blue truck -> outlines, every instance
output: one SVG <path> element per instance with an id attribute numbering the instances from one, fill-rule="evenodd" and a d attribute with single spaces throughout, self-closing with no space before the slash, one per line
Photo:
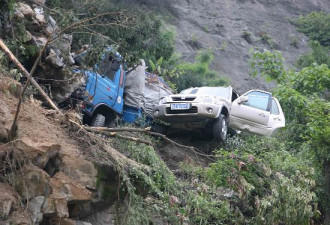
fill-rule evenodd
<path id="1" fill-rule="evenodd" d="M 108 50 L 102 57 L 99 63 L 96 64 L 92 70 L 83 70 L 78 68 L 73 71 L 76 73 L 82 74 L 84 78 L 84 84 L 73 94 L 74 98 L 82 100 L 82 110 L 85 122 L 92 126 L 103 127 L 113 127 L 120 120 L 126 123 L 132 123 L 143 120 L 148 122 L 152 121 L 152 112 L 154 107 L 158 104 L 160 99 L 172 93 L 171 89 L 168 86 L 161 78 L 153 74 L 147 73 L 145 63 L 141 59 L 141 64 L 128 72 L 123 68 L 123 60 L 119 53 Z"/>

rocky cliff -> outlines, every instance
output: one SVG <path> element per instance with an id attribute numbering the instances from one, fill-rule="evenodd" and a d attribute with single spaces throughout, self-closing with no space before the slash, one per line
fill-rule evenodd
<path id="1" fill-rule="evenodd" d="M 304 35 L 297 32 L 294 26 L 290 23 L 290 19 L 296 18 L 300 15 L 306 14 L 312 11 L 321 11 L 330 12 L 330 1 L 326 0 L 215 0 L 206 0 L 202 1 L 194 0 L 164 0 L 166 1 L 144 0 L 135 1 L 129 0 L 124 0 L 126 4 L 150 9 L 168 19 L 173 26 L 176 34 L 176 51 L 182 54 L 184 60 L 193 61 L 196 52 L 201 49 L 212 49 L 215 54 L 215 59 L 212 65 L 212 69 L 219 71 L 219 75 L 229 78 L 232 86 L 241 92 L 254 88 L 268 89 L 272 87 L 272 84 L 267 83 L 262 79 L 250 77 L 248 61 L 250 56 L 249 51 L 252 47 L 264 49 L 274 49 L 279 50 L 283 53 L 288 67 L 293 67 L 295 62 L 300 55 L 308 51 L 308 38 Z"/>
<path id="2" fill-rule="evenodd" d="M 68 117 L 58 115 L 53 111 L 45 110 L 38 101 L 26 99 L 19 117 L 17 139 L 11 142 L 6 141 L 7 135 L 14 117 L 19 94 L 22 88 L 19 83 L 10 78 L 2 76 L 0 71 L 0 205 L 0 224 L 39 224 L 43 225 L 54 224 L 78 225 L 99 224 L 114 224 L 116 212 L 118 215 L 118 209 L 113 206 L 118 197 L 117 191 L 118 187 L 118 176 L 110 164 L 105 162 L 104 156 L 101 160 L 92 159 L 102 147 L 89 142 L 87 137 L 79 139 L 77 133 L 68 130 L 63 127 L 71 128 L 65 125 Z M 107 151 L 115 151 L 108 145 Z"/>

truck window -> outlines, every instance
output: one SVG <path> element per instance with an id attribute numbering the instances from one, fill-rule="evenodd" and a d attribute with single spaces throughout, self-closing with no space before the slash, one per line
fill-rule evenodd
<path id="1" fill-rule="evenodd" d="M 109 79 L 114 80 L 115 75 L 118 70 L 120 67 L 120 63 L 114 59 L 112 55 L 109 53 L 107 53 L 104 58 L 101 62 L 100 64 L 97 72 L 101 75 L 107 76 Z"/>

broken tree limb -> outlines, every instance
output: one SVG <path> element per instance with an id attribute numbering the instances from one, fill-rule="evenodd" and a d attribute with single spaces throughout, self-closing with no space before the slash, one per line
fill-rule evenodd
<path id="1" fill-rule="evenodd" d="M 136 142 L 141 143 L 152 146 L 152 143 L 148 141 L 143 140 L 139 138 L 132 137 L 121 135 L 120 135 L 116 132 L 99 131 L 98 133 L 102 134 L 103 135 L 114 137 L 122 139 Z"/>
<path id="2" fill-rule="evenodd" d="M 36 87 L 39 92 L 46 102 L 54 109 L 60 112 L 58 108 L 55 104 L 48 96 L 40 86 L 33 78 L 30 74 L 25 68 L 18 60 L 11 51 L 5 44 L 1 38 L 0 41 L 0 47 L 8 57 L 9 57 L 11 61 L 15 63 L 15 64 L 18 68 L 23 74 L 25 76 L 30 79 L 30 81 L 34 87 Z"/>
<path id="3" fill-rule="evenodd" d="M 131 168 L 139 169 L 145 172 L 149 172 L 152 169 L 148 166 L 137 162 L 127 157 L 118 151 L 109 146 L 103 145 L 102 145 L 105 151 L 107 152 L 111 159 L 115 160 L 116 165 L 119 165 L 126 170 L 128 170 Z M 77 128 L 77 132 L 82 132 L 94 140 L 98 142 L 99 142 L 100 137 L 96 137 L 95 134 L 92 133 L 86 130 L 85 127 L 70 119 L 69 122 Z"/>
<path id="4" fill-rule="evenodd" d="M 126 128 L 128 127 L 120 128 L 116 128 L 98 127 L 84 127 L 85 130 L 98 133 L 109 132 L 107 133 L 116 132 L 140 132 L 145 133 L 150 135 L 159 137 L 175 146 L 188 149 L 192 151 L 197 155 L 203 156 L 208 158 L 209 160 L 214 161 L 213 156 L 202 153 L 202 151 L 196 148 L 197 147 L 183 145 L 176 142 L 168 138 L 164 135 L 159 133 L 153 132 L 148 128 L 143 129 L 139 128 Z"/>

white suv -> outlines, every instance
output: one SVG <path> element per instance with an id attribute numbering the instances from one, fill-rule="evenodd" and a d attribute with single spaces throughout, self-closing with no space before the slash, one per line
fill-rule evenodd
<path id="1" fill-rule="evenodd" d="M 218 140 L 225 141 L 227 137 L 228 129 L 228 124 L 231 128 L 263 135 L 270 135 L 278 128 L 285 126 L 285 121 L 283 113 L 278 100 L 271 95 L 271 93 L 257 90 L 252 90 L 248 92 L 240 97 L 231 87 L 201 87 L 197 88 L 191 88 L 184 90 L 176 95 L 170 95 L 161 99 L 159 105 L 154 108 L 154 118 L 162 120 L 169 124 L 171 128 L 178 128 L 188 130 L 202 129 L 206 132 L 212 131 L 213 137 Z"/>

